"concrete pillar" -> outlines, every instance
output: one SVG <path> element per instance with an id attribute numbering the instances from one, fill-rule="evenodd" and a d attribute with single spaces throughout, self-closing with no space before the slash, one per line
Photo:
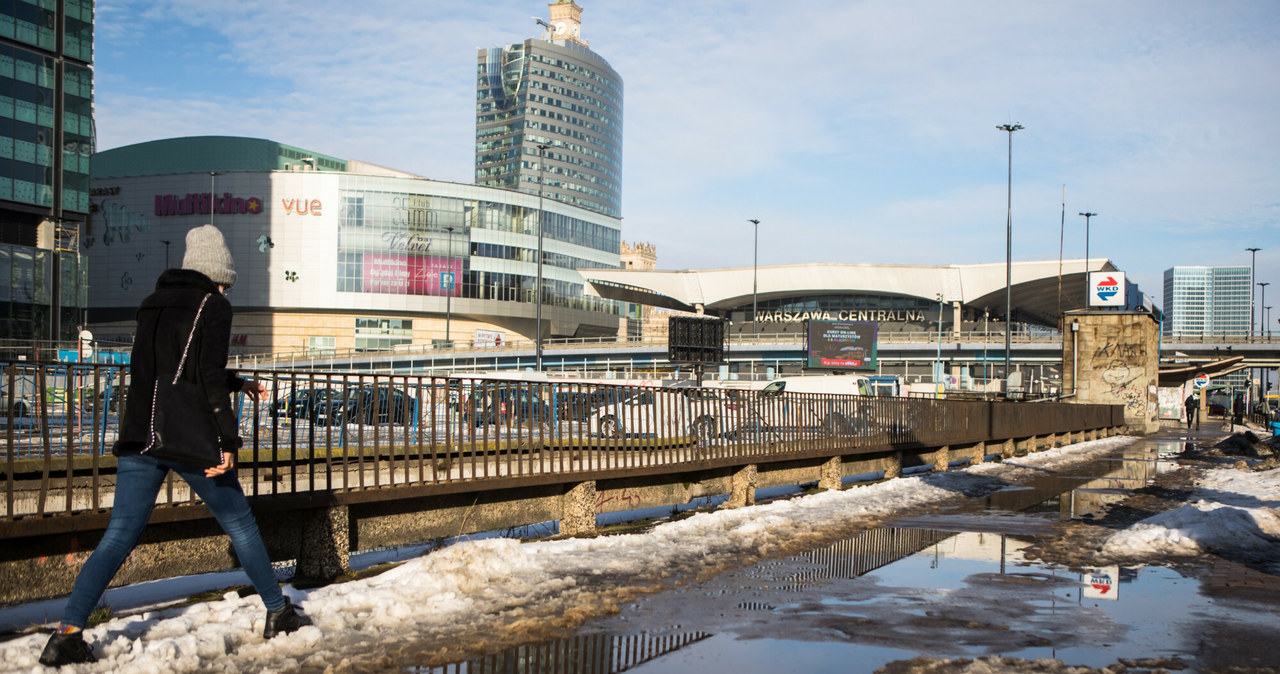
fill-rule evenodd
<path id="1" fill-rule="evenodd" d="M 758 471 L 757 465 L 749 464 L 741 468 L 731 476 L 731 489 L 729 499 L 721 508 L 736 508 L 754 505 Z"/>
<path id="2" fill-rule="evenodd" d="M 972 465 L 980 464 L 985 462 L 986 450 L 986 442 L 980 442 L 973 446 L 973 457 L 971 461 Z"/>
<path id="3" fill-rule="evenodd" d="M 566 536 L 593 536 L 597 533 L 596 526 L 596 504 L 597 490 L 595 481 L 587 481 L 576 484 L 562 496 L 561 511 L 560 534 Z"/>
<path id="4" fill-rule="evenodd" d="M 821 489 L 832 490 L 839 490 L 842 488 L 843 468 L 842 458 L 838 456 L 830 459 L 820 466 L 820 475 L 818 486 Z"/>
<path id="5" fill-rule="evenodd" d="M 903 453 L 900 451 L 894 453 L 888 457 L 888 463 L 884 472 L 884 477 L 888 479 L 900 477 L 902 473 L 902 461 Z"/>
<path id="6" fill-rule="evenodd" d="M 348 506 L 335 506 L 308 512 L 302 524 L 302 532 L 297 558 L 297 576 L 306 580 L 331 581 L 349 570 L 350 532 Z"/>
<path id="7" fill-rule="evenodd" d="M 950 446 L 943 446 L 934 453 L 934 464 L 933 468 L 934 472 L 946 472 L 949 468 L 950 461 L 951 457 Z"/>
<path id="8" fill-rule="evenodd" d="M 1017 449 L 1015 439 L 1011 438 L 1003 442 L 1000 454 L 1002 458 L 1009 458 L 1015 456 Z"/>
<path id="9" fill-rule="evenodd" d="M 1154 316 L 1144 312 L 1089 310 L 1077 310 L 1063 314 L 1063 385 L 1065 390 L 1075 392 L 1074 402 L 1123 405 L 1125 425 L 1141 434 L 1155 433 L 1159 428 L 1157 405 L 1159 328 Z"/>

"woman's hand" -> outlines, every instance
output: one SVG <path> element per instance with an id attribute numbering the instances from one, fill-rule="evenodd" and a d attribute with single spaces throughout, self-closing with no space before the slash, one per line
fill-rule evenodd
<path id="1" fill-rule="evenodd" d="M 205 469 L 205 475 L 210 478 L 218 476 L 228 472 L 234 467 L 236 457 L 234 452 L 222 452 L 222 462 L 217 466 Z"/>

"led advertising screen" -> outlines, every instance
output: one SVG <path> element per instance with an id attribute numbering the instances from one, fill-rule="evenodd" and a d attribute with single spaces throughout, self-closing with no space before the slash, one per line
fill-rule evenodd
<path id="1" fill-rule="evenodd" d="M 872 322 L 845 322 L 810 320 L 807 326 L 807 367 L 814 369 L 875 370 L 877 366 L 877 324 Z"/>
<path id="2" fill-rule="evenodd" d="M 459 296 L 459 286 L 455 280 L 461 277 L 462 267 L 461 260 L 457 258 L 430 257 L 388 254 L 365 254 L 363 260 L 363 292 L 409 295 Z M 454 283 L 450 284 L 441 278 L 442 273 L 453 273 Z"/>

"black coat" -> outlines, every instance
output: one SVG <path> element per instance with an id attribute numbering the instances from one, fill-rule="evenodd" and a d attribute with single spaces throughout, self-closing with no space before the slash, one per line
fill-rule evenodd
<path id="1" fill-rule="evenodd" d="M 119 455 L 139 453 L 151 443 L 152 399 L 157 375 L 171 378 L 176 371 L 202 299 L 209 294 L 183 368 L 182 379 L 196 383 L 216 421 L 223 451 L 236 451 L 242 446 L 237 423 L 231 408 L 231 391 L 239 391 L 245 381 L 226 368 L 232 318 L 231 306 L 213 281 L 199 272 L 183 269 L 170 269 L 163 272 L 157 281 L 155 291 L 143 301 L 136 314 L 137 330 L 131 354 L 131 378 L 128 401 L 112 453 Z"/>

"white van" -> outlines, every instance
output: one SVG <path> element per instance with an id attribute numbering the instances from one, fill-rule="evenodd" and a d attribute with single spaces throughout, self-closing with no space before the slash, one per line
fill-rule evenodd
<path id="1" fill-rule="evenodd" d="M 862 375 L 830 375 L 828 376 L 811 376 L 785 377 L 771 382 L 762 389 L 763 394 L 798 393 L 841 394 L 852 395 L 872 395 L 869 378 Z"/>

